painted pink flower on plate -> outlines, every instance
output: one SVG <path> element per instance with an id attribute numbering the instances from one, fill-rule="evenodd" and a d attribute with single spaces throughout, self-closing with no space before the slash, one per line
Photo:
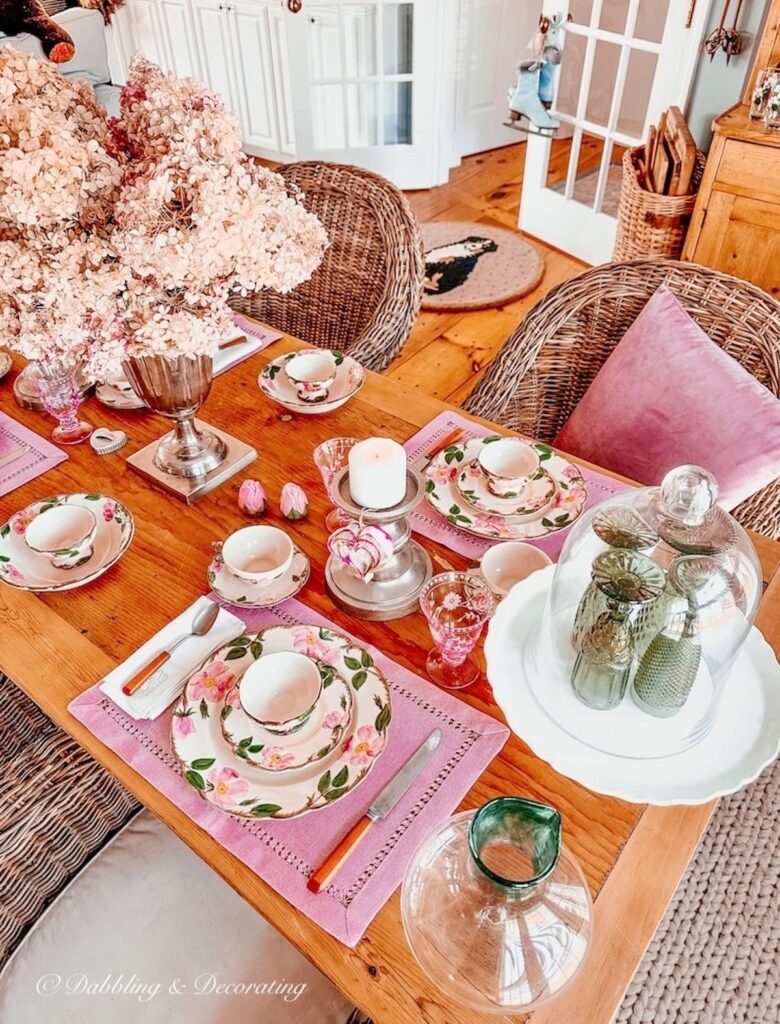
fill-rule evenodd
<path id="1" fill-rule="evenodd" d="M 113 520 L 115 516 L 115 507 L 114 503 L 110 501 L 106 501 L 103 506 L 103 517 L 106 522 L 109 522 Z"/>
<path id="2" fill-rule="evenodd" d="M 249 789 L 248 783 L 242 779 L 235 769 L 227 767 L 218 768 L 214 767 L 208 775 L 209 782 L 213 785 L 212 798 L 217 805 L 228 809 L 235 806 L 237 802 L 247 794 Z"/>
<path id="3" fill-rule="evenodd" d="M 0 571 L 5 577 L 5 578 L 14 583 L 22 583 L 24 579 L 22 574 L 16 567 L 9 563 L 0 563 Z"/>
<path id="4" fill-rule="evenodd" d="M 344 723 L 346 717 L 344 713 L 338 710 L 333 710 L 324 717 L 322 724 L 322 728 L 328 730 L 332 730 L 340 726 Z"/>
<path id="5" fill-rule="evenodd" d="M 240 707 L 239 691 L 237 686 L 233 686 L 228 691 L 225 697 L 225 705 L 235 709 Z"/>
<path id="6" fill-rule="evenodd" d="M 564 478 L 568 480 L 573 480 L 581 477 L 581 471 L 573 466 L 570 465 L 562 470 L 561 475 Z"/>
<path id="7" fill-rule="evenodd" d="M 11 521 L 11 527 L 14 533 L 19 534 L 23 534 L 28 526 L 37 515 L 37 511 L 29 509 L 25 509 L 16 514 Z"/>
<path id="8" fill-rule="evenodd" d="M 292 629 L 292 639 L 295 650 L 311 658 L 331 664 L 338 658 L 338 649 L 321 638 L 317 627 L 297 626 Z"/>
<path id="9" fill-rule="evenodd" d="M 181 738 L 185 738 L 195 732 L 195 723 L 193 720 L 193 714 L 191 709 L 180 713 L 174 713 L 173 720 L 173 728 L 176 734 Z"/>
<path id="10" fill-rule="evenodd" d="M 434 462 L 428 469 L 426 473 L 427 478 L 435 483 L 443 486 L 451 482 L 456 478 L 460 471 L 460 466 L 457 462 L 449 465 L 443 462 Z"/>
<path id="11" fill-rule="evenodd" d="M 262 765 L 272 770 L 280 770 L 292 766 L 295 762 L 295 755 L 280 747 L 265 747 L 262 752 L 261 759 Z"/>
<path id="12" fill-rule="evenodd" d="M 380 735 L 374 727 L 365 724 L 359 728 L 354 735 L 349 738 L 342 748 L 349 762 L 355 766 L 362 767 L 370 764 L 381 750 L 382 742 Z"/>
<path id="13" fill-rule="evenodd" d="M 188 686 L 188 692 L 191 699 L 197 701 L 204 699 L 210 702 L 215 702 L 221 700 L 235 681 L 235 676 L 223 661 L 216 661 L 197 672 L 190 680 Z"/>

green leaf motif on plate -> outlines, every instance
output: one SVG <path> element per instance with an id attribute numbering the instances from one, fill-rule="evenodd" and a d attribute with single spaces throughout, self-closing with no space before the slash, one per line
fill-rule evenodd
<path id="1" fill-rule="evenodd" d="M 318 790 L 322 795 L 329 789 L 331 782 L 331 773 L 328 769 L 320 778 L 317 785 Z"/>
<path id="2" fill-rule="evenodd" d="M 348 774 L 349 774 L 347 765 L 344 765 L 332 780 L 332 788 L 339 788 L 344 787 L 348 779 Z"/>
<path id="3" fill-rule="evenodd" d="M 187 782 L 195 788 L 202 792 L 206 792 L 206 783 L 202 775 L 198 772 L 194 770 L 189 770 L 185 772 L 185 778 Z"/>
<path id="4" fill-rule="evenodd" d="M 346 667 L 354 671 L 359 669 L 362 667 L 361 662 L 358 658 L 352 657 L 354 656 L 345 655 L 343 660 Z"/>
<path id="5" fill-rule="evenodd" d="M 262 655 L 263 651 L 263 644 L 258 639 L 250 644 L 249 649 L 252 655 L 255 660 L 259 659 Z"/>
<path id="6" fill-rule="evenodd" d="M 342 364 L 344 360 L 344 354 L 341 352 L 336 350 L 332 350 L 332 354 L 334 357 L 335 364 L 338 366 Z"/>
<path id="7" fill-rule="evenodd" d="M 375 720 L 375 727 L 378 733 L 383 733 L 386 731 L 391 719 L 391 710 L 389 704 L 384 704 L 381 709 Z"/>
<path id="8" fill-rule="evenodd" d="M 275 815 L 282 809 L 280 805 L 267 803 L 265 804 L 257 804 L 251 811 L 252 815 L 256 817 L 270 817 Z"/>
<path id="9" fill-rule="evenodd" d="M 9 533 L 11 528 L 10 522 L 6 522 L 0 529 L 0 539 L 4 539 Z"/>
<path id="10" fill-rule="evenodd" d="M 225 656 L 226 661 L 239 659 L 243 657 L 247 654 L 248 648 L 245 647 L 229 649 Z"/>
<path id="11" fill-rule="evenodd" d="M 425 486 L 425 490 L 427 494 L 431 494 L 435 493 L 435 485 L 434 480 L 428 479 Z"/>
<path id="12" fill-rule="evenodd" d="M 329 802 L 334 801 L 344 795 L 349 791 L 348 787 L 342 787 L 344 788 L 333 789 L 328 792 L 324 795 L 325 800 Z"/>
<path id="13" fill-rule="evenodd" d="M 373 667 L 374 663 L 373 659 L 369 653 L 364 650 L 361 655 L 361 662 L 363 667 L 368 668 Z"/>
<path id="14" fill-rule="evenodd" d="M 191 761 L 191 768 L 200 771 L 206 770 L 215 764 L 215 758 L 202 758 Z"/>
<path id="15" fill-rule="evenodd" d="M 199 709 L 201 718 L 205 719 L 209 717 L 209 713 L 208 706 L 204 697 L 200 702 Z"/>
<path id="16" fill-rule="evenodd" d="M 482 439 L 482 444 L 488 444 L 496 442 L 502 439 L 500 435 L 489 435 Z"/>
<path id="17" fill-rule="evenodd" d="M 7 563 L 11 562 L 10 561 L 10 556 L 0 555 L 0 562 Z"/>
<path id="18" fill-rule="evenodd" d="M 334 669 L 330 666 L 319 664 L 319 670 L 323 688 L 327 688 L 334 682 Z"/>
<path id="19" fill-rule="evenodd" d="M 90 501 L 96 501 L 101 500 L 101 495 L 94 493 L 88 493 L 84 495 L 84 499 Z"/>
<path id="20" fill-rule="evenodd" d="M 543 444 L 537 443 L 531 446 L 537 451 L 542 462 L 550 459 L 553 454 L 552 448 Z"/>
<path id="21" fill-rule="evenodd" d="M 451 445 L 444 449 L 444 460 L 447 465 L 462 461 L 464 457 L 463 446 L 457 445 Z"/>
<path id="22" fill-rule="evenodd" d="M 351 679 L 352 686 L 357 691 L 364 685 L 369 675 L 365 669 L 362 669 L 354 674 Z"/>

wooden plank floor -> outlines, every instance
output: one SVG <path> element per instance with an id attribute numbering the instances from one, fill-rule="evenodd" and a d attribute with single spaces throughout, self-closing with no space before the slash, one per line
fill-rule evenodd
<path id="1" fill-rule="evenodd" d="M 525 314 L 554 286 L 582 272 L 587 265 L 535 239 L 529 239 L 541 249 L 545 258 L 545 273 L 539 286 L 526 296 L 500 307 L 463 313 L 425 311 L 421 313 L 408 341 L 399 357 L 386 371 L 387 376 L 440 399 L 460 404 L 473 388 L 482 373 Z M 406 193 L 420 223 L 435 220 L 465 220 L 516 229 L 526 146 L 522 143 L 465 158 L 459 167 L 453 169 L 448 183 L 437 188 Z M 553 143 L 549 176 L 551 184 L 564 179 L 568 162 L 570 142 L 562 140 Z M 581 173 L 591 161 L 595 167 L 601 154 L 594 150 L 593 154 L 582 153 L 578 168 Z"/>

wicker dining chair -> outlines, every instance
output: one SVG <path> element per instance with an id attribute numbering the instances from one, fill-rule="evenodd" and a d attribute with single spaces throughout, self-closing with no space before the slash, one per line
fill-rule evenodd
<path id="1" fill-rule="evenodd" d="M 74 741 L 50 721 L 36 705 L 6 677 L 0 674 L 0 790 L 4 795 L 0 815 L 0 969 L 44 908 L 82 867 L 140 807 L 133 797 Z"/>
<path id="2" fill-rule="evenodd" d="M 423 248 L 418 225 L 404 195 L 391 183 L 375 174 L 353 166 L 302 161 L 278 169 L 288 184 L 303 193 L 303 205 L 321 219 L 330 241 L 321 264 L 311 278 L 286 295 L 267 290 L 231 302 L 232 307 L 313 345 L 343 350 L 372 370 L 383 371 L 401 351 L 419 312 L 424 272 Z"/>
<path id="3" fill-rule="evenodd" d="M 470 412 L 504 424 L 512 429 L 547 442 L 552 442 L 608 357 L 656 290 L 666 284 L 705 333 L 770 391 L 780 397 L 780 303 L 754 285 L 725 274 L 693 264 L 667 260 L 640 260 L 599 266 L 552 289 L 519 324 L 463 406 Z M 780 536 L 780 477 L 736 507 L 733 515 L 747 528 L 774 538 Z"/>

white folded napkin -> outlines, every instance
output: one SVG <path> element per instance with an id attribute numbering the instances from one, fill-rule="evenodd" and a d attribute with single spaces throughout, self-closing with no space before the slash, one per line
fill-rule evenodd
<path id="1" fill-rule="evenodd" d="M 213 375 L 218 375 L 257 351 L 264 349 L 267 345 L 283 336 L 280 332 L 265 328 L 236 317 L 234 321 L 236 326 L 234 330 L 222 340 L 222 345 L 242 335 L 246 337 L 246 341 L 242 344 L 237 344 L 218 351 L 213 358 Z"/>
<path id="2" fill-rule="evenodd" d="M 180 694 L 187 679 L 214 650 L 244 633 L 244 624 L 239 618 L 222 608 L 212 628 L 205 636 L 188 638 L 176 650 L 168 661 L 131 696 L 124 695 L 121 689 L 127 680 L 161 651 L 189 632 L 196 615 L 209 600 L 204 595 L 153 636 L 129 657 L 104 677 L 99 688 L 110 697 L 119 707 L 136 720 L 149 720 L 157 718 Z"/>

